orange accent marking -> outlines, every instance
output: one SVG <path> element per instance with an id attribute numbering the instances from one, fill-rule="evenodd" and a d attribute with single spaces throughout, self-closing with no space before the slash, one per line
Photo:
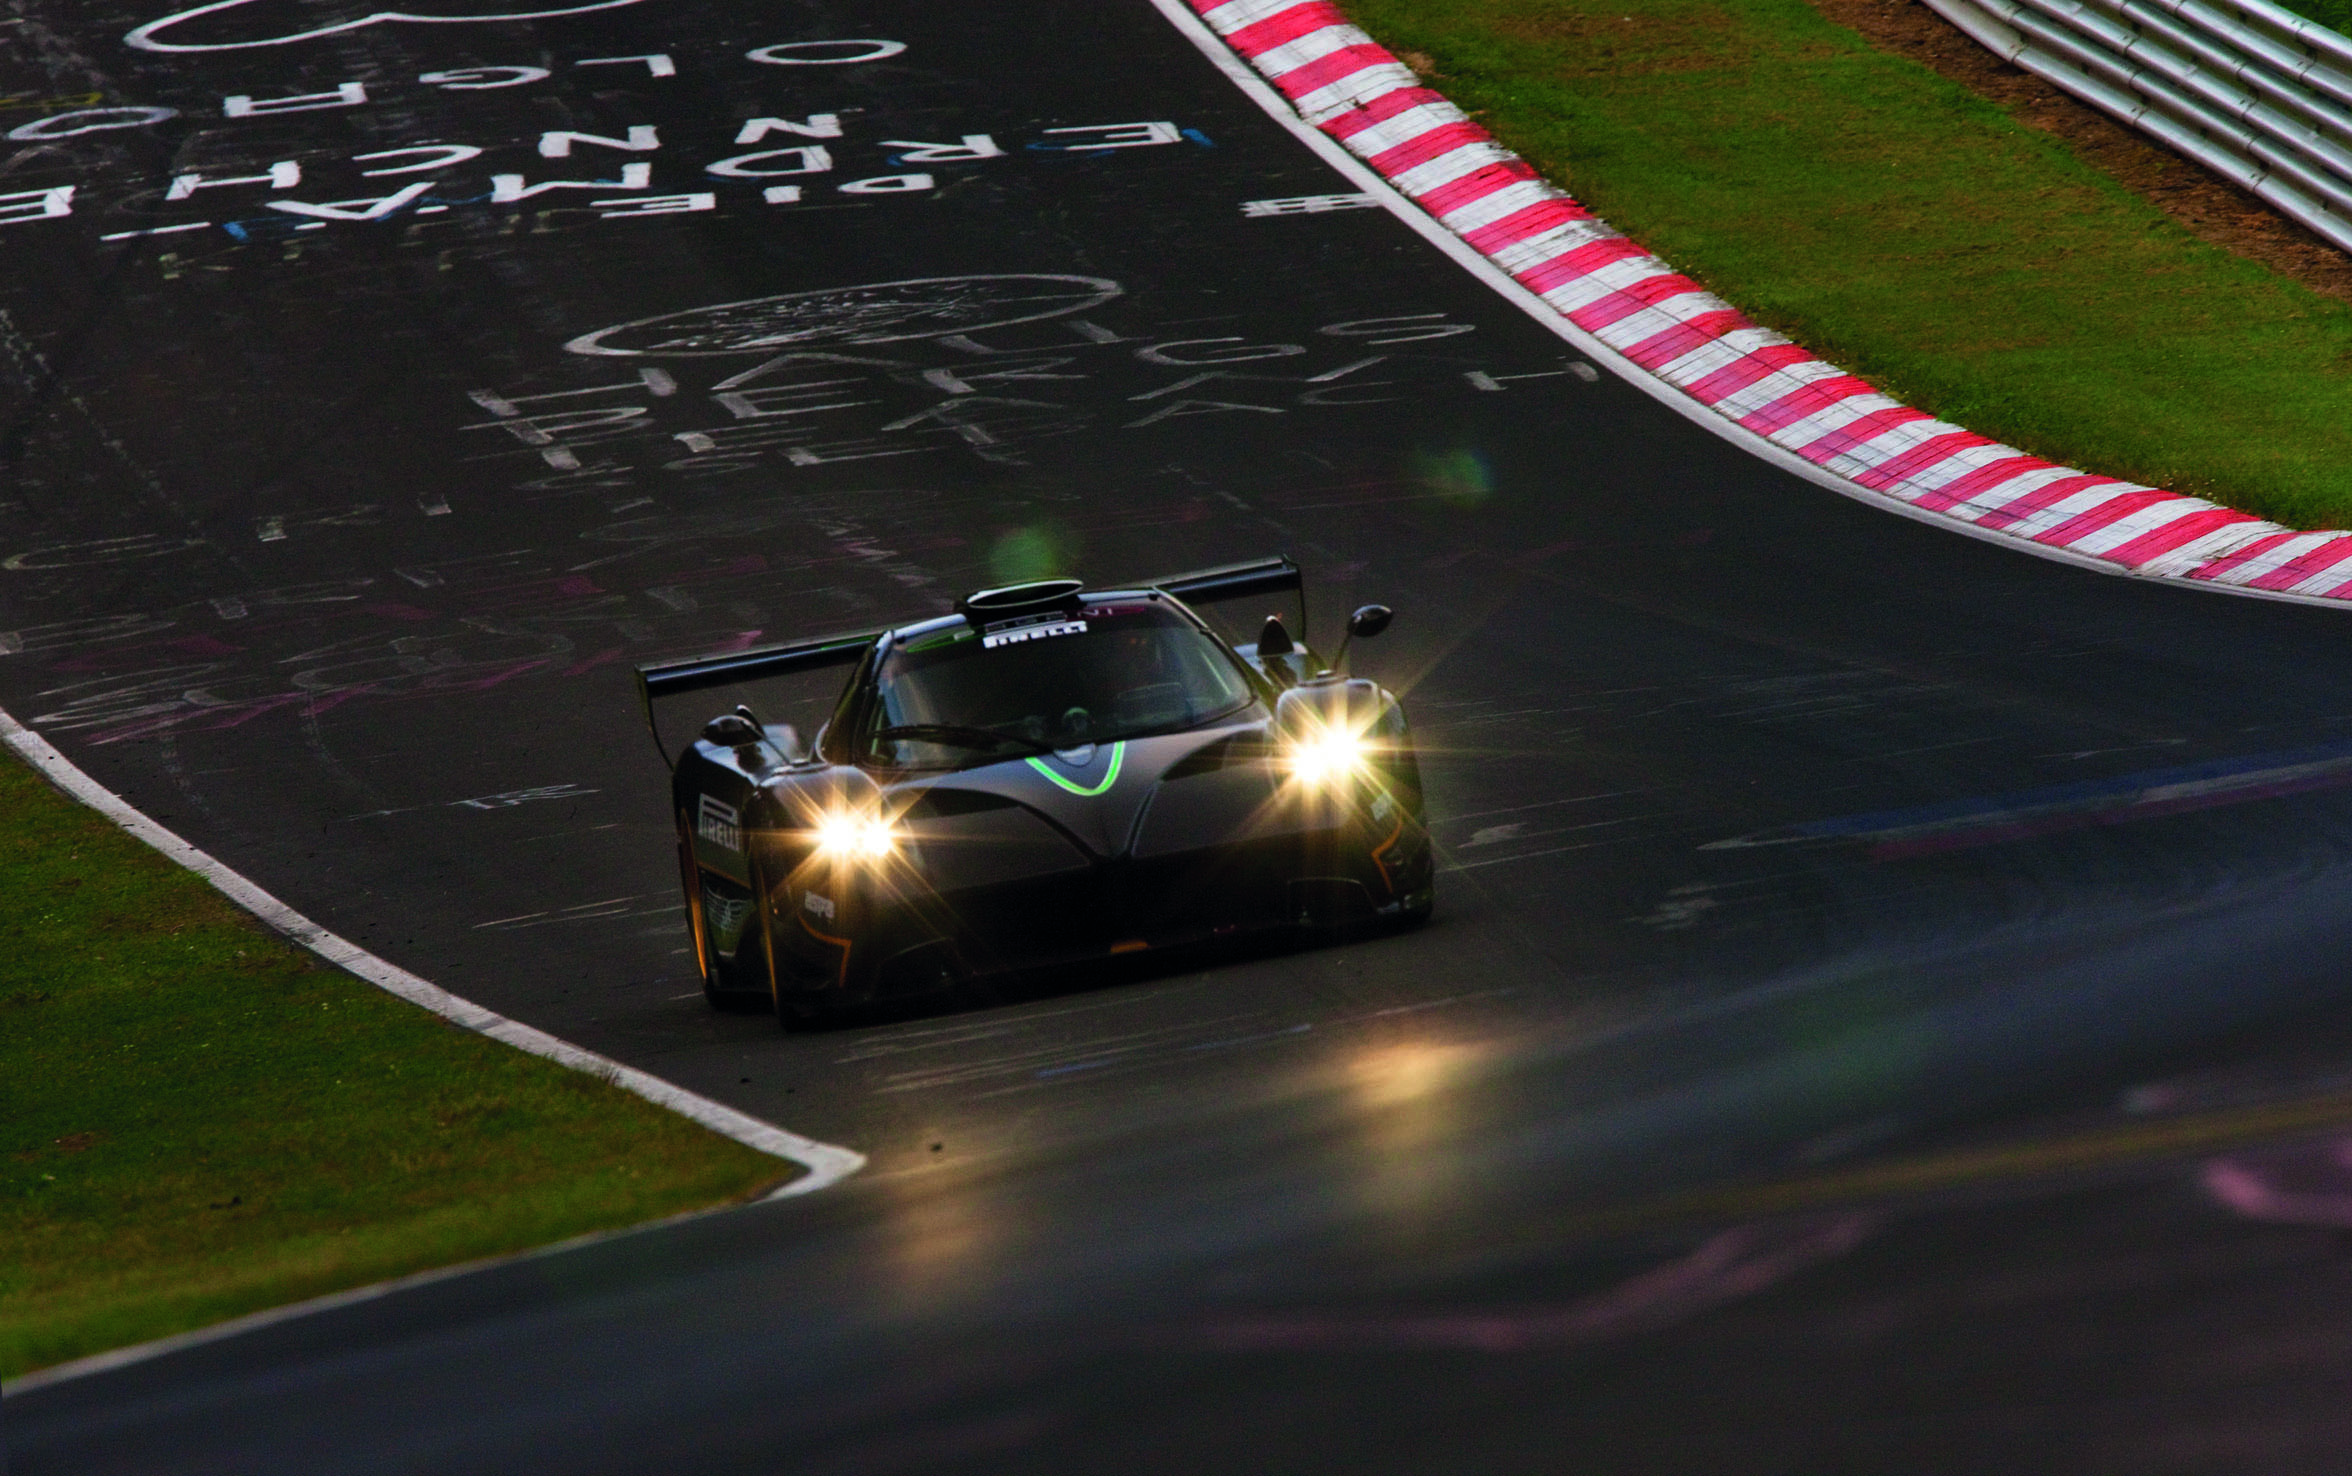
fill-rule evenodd
<path id="1" fill-rule="evenodd" d="M 852 940 L 822 933 L 809 923 L 803 911 L 796 915 L 796 919 L 806 932 L 825 944 L 838 947 L 842 950 L 841 960 L 837 974 L 837 984 L 846 989 L 846 972 L 852 945 Z"/>
<path id="2" fill-rule="evenodd" d="M 1388 838 L 1370 852 L 1370 856 L 1392 896 L 1398 895 L 1393 877 L 1383 857 L 1399 840 L 1405 827 L 1405 815 L 1399 804 L 1399 816 L 1396 827 Z"/>
<path id="3" fill-rule="evenodd" d="M 1147 950 L 1151 945 L 1144 939 L 1121 941 L 1110 946 L 1109 952 L 1114 955 Z"/>

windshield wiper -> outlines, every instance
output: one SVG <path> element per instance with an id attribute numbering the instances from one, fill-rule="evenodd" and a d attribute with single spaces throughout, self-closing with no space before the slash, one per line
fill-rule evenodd
<path id="1" fill-rule="evenodd" d="M 875 741 L 905 739 L 973 749 L 992 749 L 1010 746 L 1028 753 L 1041 754 L 1055 752 L 1053 746 L 1022 737 L 975 727 L 947 724 L 913 724 L 885 727 L 871 735 Z"/>

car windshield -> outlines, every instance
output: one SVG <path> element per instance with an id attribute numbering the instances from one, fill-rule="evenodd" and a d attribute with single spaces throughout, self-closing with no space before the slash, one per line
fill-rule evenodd
<path id="1" fill-rule="evenodd" d="M 1184 729 L 1240 711 L 1256 696 L 1235 661 L 1211 637 L 1162 604 L 1138 601 L 974 627 L 961 626 L 920 636 L 889 652 L 876 678 L 877 705 L 859 748 L 867 758 L 899 766 L 952 767 Z"/>

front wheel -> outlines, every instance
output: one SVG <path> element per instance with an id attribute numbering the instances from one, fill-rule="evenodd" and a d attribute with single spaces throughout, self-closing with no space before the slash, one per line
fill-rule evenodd
<path id="1" fill-rule="evenodd" d="M 824 998 L 804 995 L 780 996 L 779 1022 L 784 1030 L 793 1032 L 821 1030 L 833 1024 L 840 1012 L 839 1007 Z"/>
<path id="2" fill-rule="evenodd" d="M 764 930 L 748 930 L 732 964 L 722 963 L 704 973 L 703 992 L 707 1002 L 716 1010 L 729 1013 L 764 1013 L 770 1008 L 772 992 L 762 987 L 766 978 L 765 962 L 766 952 Z"/>

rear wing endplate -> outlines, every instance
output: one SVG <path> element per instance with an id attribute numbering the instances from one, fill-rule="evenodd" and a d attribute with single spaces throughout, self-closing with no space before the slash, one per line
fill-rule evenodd
<path id="1" fill-rule="evenodd" d="M 884 633 L 880 630 L 676 661 L 639 665 L 637 675 L 641 706 L 666 765 L 671 762 L 660 738 L 653 705 L 656 700 L 706 688 L 855 664 Z"/>

